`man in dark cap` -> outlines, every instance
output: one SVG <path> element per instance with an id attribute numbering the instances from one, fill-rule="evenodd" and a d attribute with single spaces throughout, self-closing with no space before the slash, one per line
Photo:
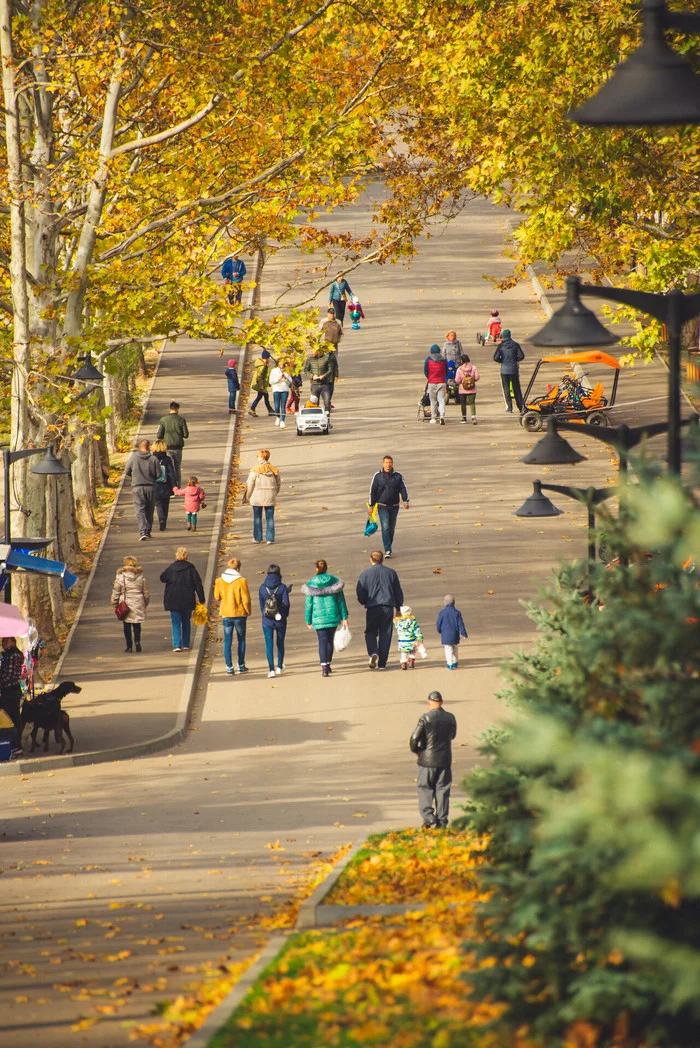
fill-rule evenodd
<path id="1" fill-rule="evenodd" d="M 427 380 L 427 390 L 429 395 L 431 411 L 431 424 L 445 425 L 445 409 L 447 370 L 447 364 L 439 345 L 432 344 L 429 353 L 424 362 L 424 374 Z"/>
<path id="2" fill-rule="evenodd" d="M 501 365 L 500 369 L 504 400 L 506 405 L 506 413 L 512 413 L 512 399 L 514 398 L 519 411 L 523 410 L 523 398 L 520 384 L 519 365 L 524 358 L 524 353 L 521 346 L 512 338 L 510 329 L 506 328 L 502 333 L 502 340 L 495 351 L 493 360 Z"/>
<path id="3" fill-rule="evenodd" d="M 421 716 L 415 729 L 410 738 L 410 750 L 418 755 L 418 774 L 417 785 L 419 806 L 424 828 L 446 828 L 448 823 L 450 791 L 452 779 L 451 766 L 452 760 L 451 743 L 457 733 L 457 723 L 454 715 L 444 710 L 441 692 L 432 691 L 427 698 L 428 711 Z"/>

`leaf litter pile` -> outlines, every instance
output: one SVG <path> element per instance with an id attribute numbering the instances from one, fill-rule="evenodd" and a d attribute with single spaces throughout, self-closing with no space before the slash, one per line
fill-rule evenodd
<path id="1" fill-rule="evenodd" d="M 476 870 L 479 864 L 481 847 L 472 837 L 464 833 L 427 833 L 422 830 L 403 830 L 369 837 L 367 843 L 346 868 L 325 901 L 334 904 L 369 904 L 427 902 L 443 895 L 451 893 L 455 883 L 459 884 L 460 895 L 463 899 L 468 888 L 476 890 Z"/>
<path id="2" fill-rule="evenodd" d="M 466 834 L 407 831 L 371 838 L 339 883 L 333 902 L 400 901 L 431 897 L 424 910 L 397 917 L 351 920 L 340 929 L 307 932 L 293 937 L 280 957 L 263 973 L 251 993 L 210 1042 L 209 1048 L 351 1048 L 359 1046 L 402 1048 L 506 1048 L 489 1026 L 502 1006 L 469 1000 L 468 976 L 476 961 L 463 950 L 462 941 L 470 935 L 475 900 L 479 897 L 474 872 L 479 862 L 479 844 Z M 533 1048 L 531 1041 L 510 1037 L 507 1048 Z"/>

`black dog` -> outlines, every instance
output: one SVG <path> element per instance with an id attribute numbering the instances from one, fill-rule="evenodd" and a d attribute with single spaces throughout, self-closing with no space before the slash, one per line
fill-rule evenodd
<path id="1" fill-rule="evenodd" d="M 21 712 L 21 722 L 22 730 L 28 724 L 32 724 L 31 738 L 32 744 L 29 753 L 36 749 L 38 730 L 43 729 L 44 752 L 48 752 L 49 733 L 53 731 L 56 743 L 60 745 L 60 754 L 65 751 L 64 731 L 70 743 L 68 753 L 72 752 L 74 747 L 74 738 L 69 730 L 70 719 L 68 713 L 61 709 L 61 701 L 67 694 L 79 694 L 83 689 L 71 681 L 66 681 L 49 691 L 37 695 L 34 699 L 24 701 Z"/>

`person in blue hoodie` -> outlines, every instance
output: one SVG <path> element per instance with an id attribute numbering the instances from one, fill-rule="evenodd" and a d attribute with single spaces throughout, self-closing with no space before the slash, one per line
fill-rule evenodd
<path id="1" fill-rule="evenodd" d="M 225 374 L 227 379 L 229 398 L 229 413 L 235 413 L 237 396 L 240 386 L 240 382 L 237 370 L 237 359 L 229 359 Z"/>
<path id="2" fill-rule="evenodd" d="M 458 668 L 458 650 L 460 639 L 468 637 L 461 612 L 455 606 L 455 597 L 449 594 L 444 597 L 444 607 L 437 616 L 436 627 L 444 647 L 447 667 L 450 671 Z"/>
<path id="3" fill-rule="evenodd" d="M 242 297 L 242 283 L 247 271 L 244 262 L 235 255 L 226 258 L 221 268 L 221 275 L 227 288 L 227 297 L 230 304 L 240 304 Z"/>
<path id="4" fill-rule="evenodd" d="M 259 589 L 259 601 L 262 614 L 262 624 L 269 670 L 268 678 L 279 676 L 285 668 L 284 663 L 286 627 L 290 609 L 289 589 L 282 581 L 280 567 L 274 563 L 268 566 L 266 579 Z M 274 662 L 274 641 L 275 635 L 277 640 L 277 669 Z"/>

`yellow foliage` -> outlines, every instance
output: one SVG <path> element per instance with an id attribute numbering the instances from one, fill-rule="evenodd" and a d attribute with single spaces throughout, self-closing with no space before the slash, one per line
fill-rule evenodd
<path id="1" fill-rule="evenodd" d="M 474 902 L 478 897 L 476 871 L 480 863 L 484 844 L 467 833 L 435 832 L 420 830 L 404 830 L 373 837 L 346 869 L 325 901 L 335 904 L 365 904 L 436 901 L 444 894 L 448 878 L 450 901 Z"/>

